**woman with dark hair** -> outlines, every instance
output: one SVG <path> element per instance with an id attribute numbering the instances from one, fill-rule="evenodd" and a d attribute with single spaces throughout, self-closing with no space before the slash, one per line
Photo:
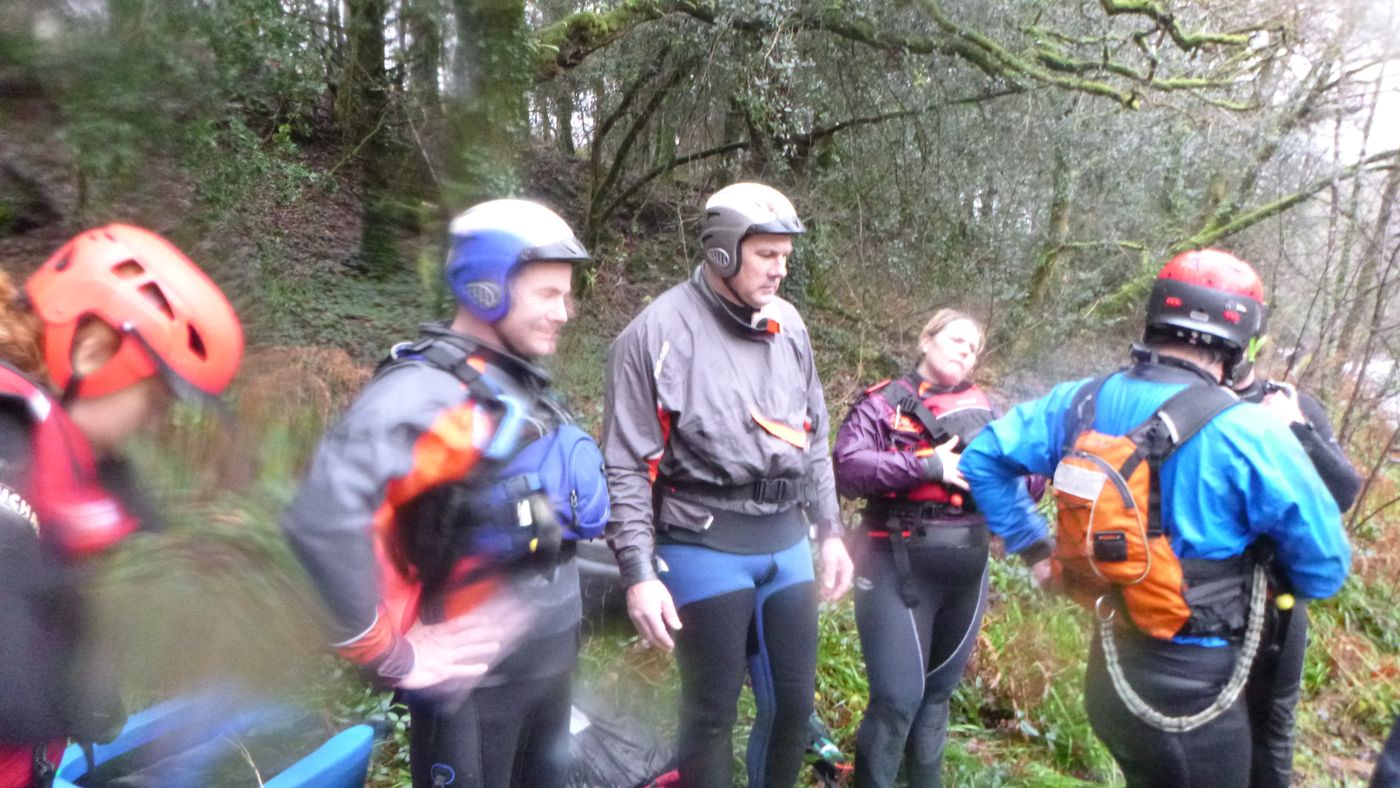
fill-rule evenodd
<path id="1" fill-rule="evenodd" d="M 166 411 L 173 395 L 197 400 L 215 398 L 232 380 L 244 350 L 240 320 L 218 287 L 184 255 L 158 235 L 136 227 L 112 225 L 82 233 L 62 247 L 19 288 L 0 272 L 0 700 L 0 788 L 47 785 L 67 736 L 91 742 L 115 735 L 125 716 L 87 641 L 85 570 L 93 559 L 121 541 L 147 520 L 119 451 L 125 442 Z"/>
<path id="2" fill-rule="evenodd" d="M 982 329 L 970 315 L 949 308 L 937 311 L 920 334 L 918 364 L 905 376 L 873 385 L 854 405 L 839 430 L 833 454 L 837 486 L 843 496 L 864 499 L 860 531 L 852 537 L 856 571 L 855 612 L 869 679 L 870 701 L 857 738 L 855 781 L 857 786 L 892 786 L 904 758 L 909 786 L 938 786 L 951 696 L 972 653 L 986 600 L 989 533 L 958 468 L 960 451 L 995 416 L 987 396 L 968 379 L 985 342 Z M 1009 553 L 1030 545 L 1008 544 Z"/>

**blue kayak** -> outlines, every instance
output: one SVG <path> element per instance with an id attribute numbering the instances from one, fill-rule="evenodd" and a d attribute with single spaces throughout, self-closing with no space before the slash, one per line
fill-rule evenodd
<path id="1" fill-rule="evenodd" d="M 375 732 L 371 725 L 355 725 L 322 741 L 315 725 L 307 725 L 308 716 L 283 705 L 258 705 L 228 714 L 236 705 L 221 703 L 216 695 L 170 700 L 132 715 L 113 742 L 93 746 L 91 763 L 78 744 L 67 748 L 56 773 L 55 788 L 84 788 L 88 786 L 171 786 L 263 785 L 267 788 L 357 788 L 364 785 Z M 275 757 L 257 751 L 257 741 L 279 744 Z M 276 770 L 270 775 L 259 768 Z M 238 776 L 219 778 L 232 772 Z"/>

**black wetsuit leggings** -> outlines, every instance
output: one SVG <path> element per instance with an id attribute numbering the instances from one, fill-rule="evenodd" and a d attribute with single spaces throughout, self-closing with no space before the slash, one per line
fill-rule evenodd
<path id="1" fill-rule="evenodd" d="M 681 680 L 680 731 L 678 742 L 678 766 L 682 788 L 732 788 L 732 733 L 737 717 L 737 702 L 747 673 L 751 680 L 758 712 L 749 739 L 746 763 L 750 788 L 784 788 L 795 785 L 808 741 L 808 722 L 813 710 L 817 643 L 817 597 L 808 542 L 803 538 L 790 547 L 774 553 L 734 554 L 692 545 L 660 544 L 657 553 L 668 566 L 661 576 L 674 598 L 683 627 L 675 632 L 675 652 Z"/>
<path id="2" fill-rule="evenodd" d="M 440 699 L 417 695 L 409 696 L 410 722 L 410 763 L 414 788 L 449 786 L 456 788 L 507 788 L 511 786 L 554 788 L 564 785 L 568 769 L 572 674 L 566 673 L 555 676 L 527 679 L 496 686 L 475 688 L 460 704 L 452 708 Z"/>
<path id="3" fill-rule="evenodd" d="M 1287 788 L 1291 783 L 1295 718 L 1308 639 L 1308 612 L 1304 602 L 1300 599 L 1290 611 L 1279 611 L 1271 605 L 1266 629 L 1245 690 L 1246 702 L 1250 718 L 1253 746 L 1250 788 Z"/>
<path id="4" fill-rule="evenodd" d="M 869 680 L 870 700 L 856 740 L 855 784 L 861 788 L 893 786 L 903 757 L 909 786 L 917 788 L 940 785 L 942 758 L 948 722 L 950 698 L 974 649 L 986 601 L 988 548 L 985 543 L 974 547 L 909 547 L 910 589 L 917 602 L 911 609 L 901 597 L 897 573 L 888 541 L 863 537 L 855 546 L 856 572 L 855 613 Z"/>
<path id="5" fill-rule="evenodd" d="M 1086 677 L 1085 704 L 1091 726 L 1110 751 L 1124 773 L 1129 788 L 1243 788 L 1250 783 L 1251 741 L 1248 712 L 1242 696 L 1217 719 L 1186 733 L 1166 733 L 1140 720 L 1122 703 L 1107 672 L 1098 631 L 1094 631 Z M 1236 645 L 1214 648 L 1163 641 L 1119 629 L 1116 641 L 1127 682 L 1150 706 L 1171 717 L 1199 712 L 1215 700 L 1231 674 L 1239 649 Z"/>

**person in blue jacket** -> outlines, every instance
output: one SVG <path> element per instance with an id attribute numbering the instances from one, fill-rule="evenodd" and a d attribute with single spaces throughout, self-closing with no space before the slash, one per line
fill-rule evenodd
<path id="1" fill-rule="evenodd" d="M 1086 675 L 1085 702 L 1092 728 L 1114 756 L 1130 786 L 1247 786 L 1250 780 L 1251 744 L 1247 709 L 1238 688 L 1240 668 L 1252 647 L 1243 636 L 1249 584 L 1243 581 L 1232 598 L 1208 600 L 1218 609 L 1198 611 L 1190 593 L 1185 594 L 1193 612 L 1211 612 L 1222 624 L 1215 630 L 1163 639 L 1149 636 L 1118 616 L 1093 641 Z M 1251 561 L 1261 546 L 1270 545 L 1276 565 L 1298 598 L 1324 598 L 1337 592 L 1347 575 L 1350 557 L 1337 506 L 1296 438 L 1282 422 L 1259 405 L 1239 402 L 1223 410 L 1168 456 L 1158 472 L 1161 522 L 1172 549 L 1182 563 Z M 1131 366 L 1108 377 L 1097 391 L 1091 427 L 1103 435 L 1122 436 L 1147 420 L 1170 398 L 1188 386 L 1220 387 L 1256 331 L 1263 306 L 1263 285 L 1251 267 L 1224 251 L 1202 250 L 1177 255 L 1160 271 L 1148 303 L 1144 343 L 1133 348 Z M 1045 397 L 1021 405 L 988 426 L 964 452 L 960 467 L 991 528 L 1011 541 L 1030 542 L 1047 537 L 1047 525 L 1029 498 L 1021 478 L 1028 474 L 1053 475 L 1069 441 L 1065 420 L 1086 380 L 1060 384 Z M 1050 582 L 1053 563 L 1047 558 L 1032 565 L 1032 574 L 1042 586 Z"/>

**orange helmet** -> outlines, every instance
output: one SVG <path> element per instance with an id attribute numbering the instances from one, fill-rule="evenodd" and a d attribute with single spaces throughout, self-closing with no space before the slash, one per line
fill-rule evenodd
<path id="1" fill-rule="evenodd" d="M 243 353 L 244 341 L 240 321 L 224 294 L 193 262 L 160 235 L 135 226 L 114 224 L 80 233 L 52 255 L 26 283 L 25 290 L 34 311 L 45 324 L 45 354 L 50 376 L 69 396 L 92 397 L 114 392 L 159 373 L 183 399 L 209 399 L 221 393 L 233 379 Z M 72 363 L 73 341 L 81 323 L 88 317 L 100 319 L 123 335 L 118 351 L 101 367 L 76 381 Z"/>

